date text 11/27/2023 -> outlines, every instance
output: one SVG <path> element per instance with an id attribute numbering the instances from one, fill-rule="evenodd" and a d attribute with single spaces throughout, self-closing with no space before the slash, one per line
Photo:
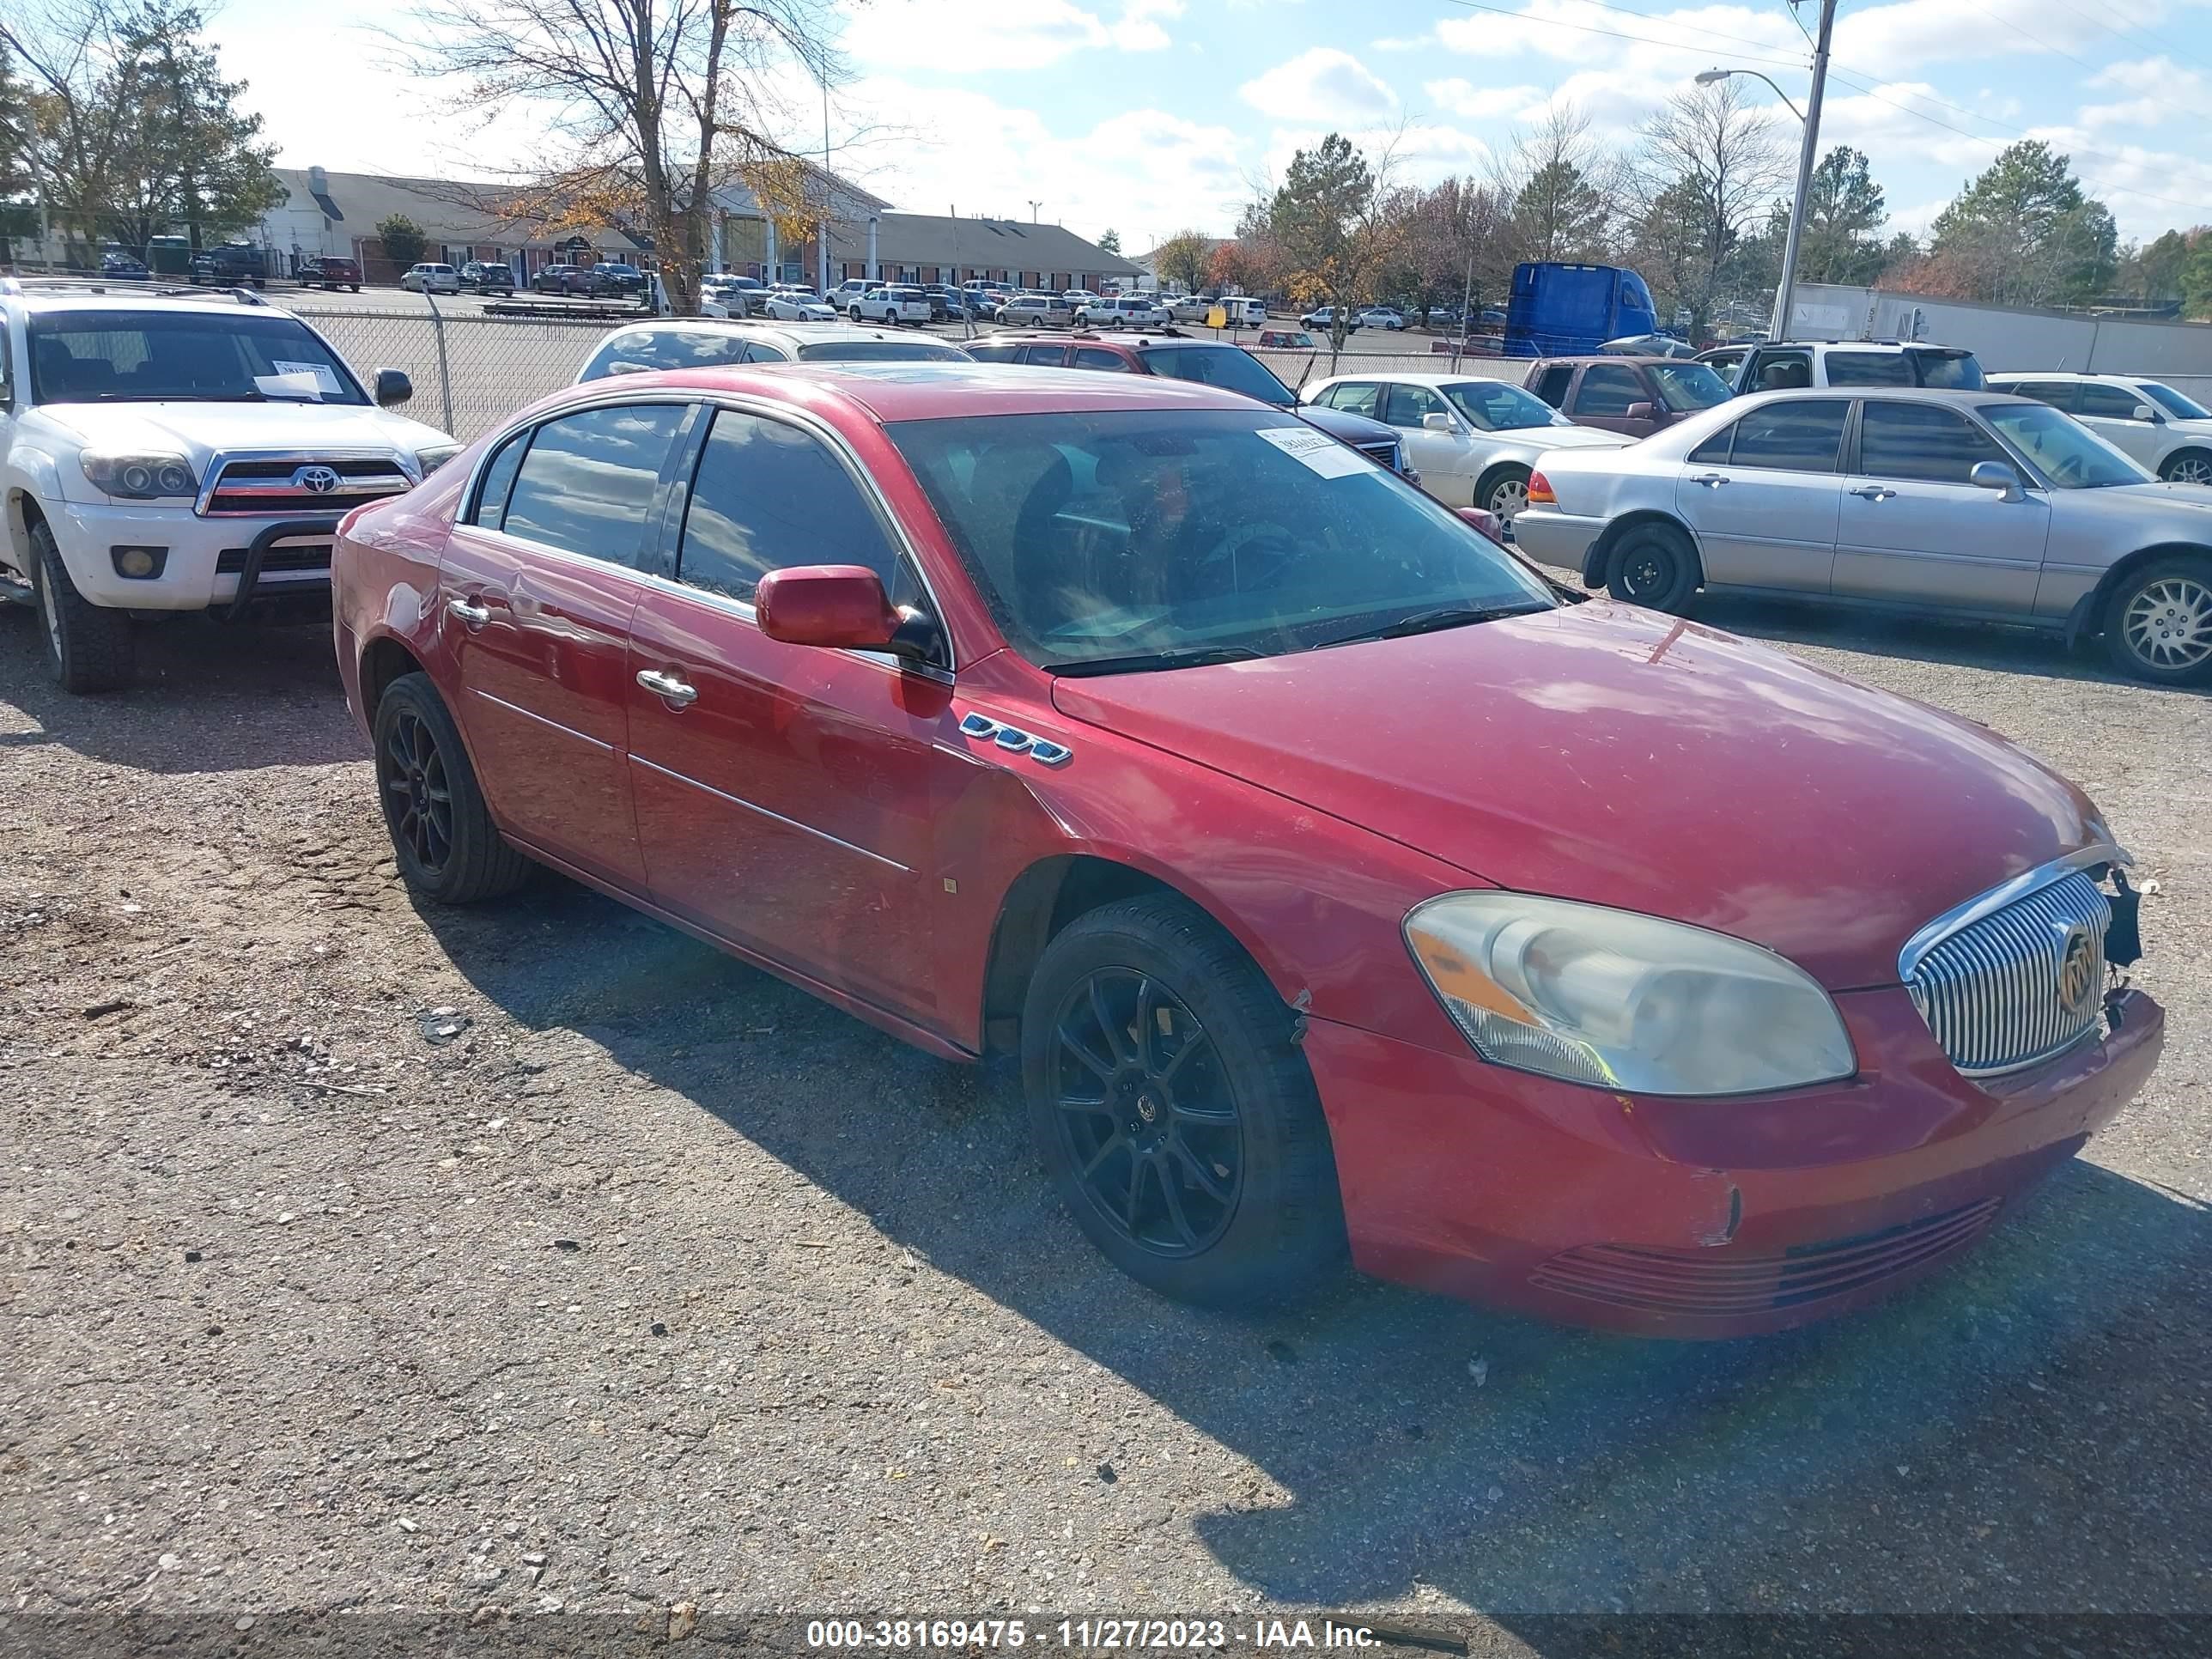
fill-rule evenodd
<path id="1" fill-rule="evenodd" d="M 1301 1619 L 1237 1620 L 1190 1618 L 1087 1618 L 1044 1621 L 998 1618 L 935 1618 L 865 1619 L 809 1620 L 805 1628 L 806 1644 L 817 1650 L 1010 1650 L 1034 1646 L 1066 1650 L 1161 1652 L 1237 1650 L 1370 1649 L 1390 1644 L 1391 1633 L 1367 1625 Z"/>

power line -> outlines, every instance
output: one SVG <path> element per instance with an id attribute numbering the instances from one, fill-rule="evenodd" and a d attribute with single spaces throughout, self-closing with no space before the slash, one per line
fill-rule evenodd
<path id="1" fill-rule="evenodd" d="M 1465 9 L 1491 14 L 1535 27 L 1558 27 L 1679 51 L 1684 50 L 1678 42 L 1537 15 L 1525 10 L 1485 3 L 1479 0 L 1447 0 Z M 1729 54 L 1741 62 L 1776 65 L 1802 70 L 1807 66 L 1802 58 L 1784 58 L 1735 52 Z M 1699 34 L 1735 46 L 1749 45 L 1764 46 L 1764 42 L 1745 42 L 1743 38 L 1680 25 L 1680 33 Z M 1645 21 L 1660 21 L 1644 14 L 1596 0 L 1575 0 L 1578 3 Z"/>

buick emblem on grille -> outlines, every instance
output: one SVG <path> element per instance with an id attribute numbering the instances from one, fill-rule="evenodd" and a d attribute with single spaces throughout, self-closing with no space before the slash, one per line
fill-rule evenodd
<path id="1" fill-rule="evenodd" d="M 2088 929 L 2077 922 L 2067 928 L 2062 944 L 2057 988 L 2061 1006 L 2069 1012 L 2078 1014 L 2087 1010 L 2096 990 L 2097 951 Z"/>
<path id="2" fill-rule="evenodd" d="M 295 469 L 290 480 L 294 487 L 318 495 L 331 493 L 337 489 L 341 482 L 340 475 L 331 466 L 321 465 L 310 465 Z"/>

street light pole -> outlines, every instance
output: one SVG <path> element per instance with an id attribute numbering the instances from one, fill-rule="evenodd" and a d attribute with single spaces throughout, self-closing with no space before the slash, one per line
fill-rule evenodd
<path id="1" fill-rule="evenodd" d="M 1781 339 L 1789 337 L 1797 258 L 1808 204 L 1811 179 L 1815 163 L 1820 123 L 1837 0 L 1821 0 L 1793 208 L 1786 236 L 1774 314 L 1770 325 L 1771 338 Z"/>

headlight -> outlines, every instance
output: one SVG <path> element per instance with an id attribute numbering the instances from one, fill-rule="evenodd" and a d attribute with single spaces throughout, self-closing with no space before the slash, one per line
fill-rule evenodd
<path id="1" fill-rule="evenodd" d="M 1702 928 L 1603 907 L 1497 890 L 1449 894 L 1419 905 L 1407 916 L 1405 933 L 1414 957 L 1453 1019 L 1483 1057 L 1503 1066 L 1621 1091 L 1670 1096 L 1714 1096 L 1785 1089 L 1848 1077 L 1856 1069 L 1850 1043 L 1832 1000 L 1803 969 L 1765 949 Z"/>
<path id="2" fill-rule="evenodd" d="M 416 459 L 421 475 L 425 479 L 460 452 L 460 445 L 422 448 L 417 452 Z"/>
<path id="3" fill-rule="evenodd" d="M 85 477 L 94 486 L 112 497 L 133 500 L 193 499 L 198 495 L 198 475 L 187 459 L 173 453 L 109 453 L 88 450 L 82 453 L 78 460 Z"/>

